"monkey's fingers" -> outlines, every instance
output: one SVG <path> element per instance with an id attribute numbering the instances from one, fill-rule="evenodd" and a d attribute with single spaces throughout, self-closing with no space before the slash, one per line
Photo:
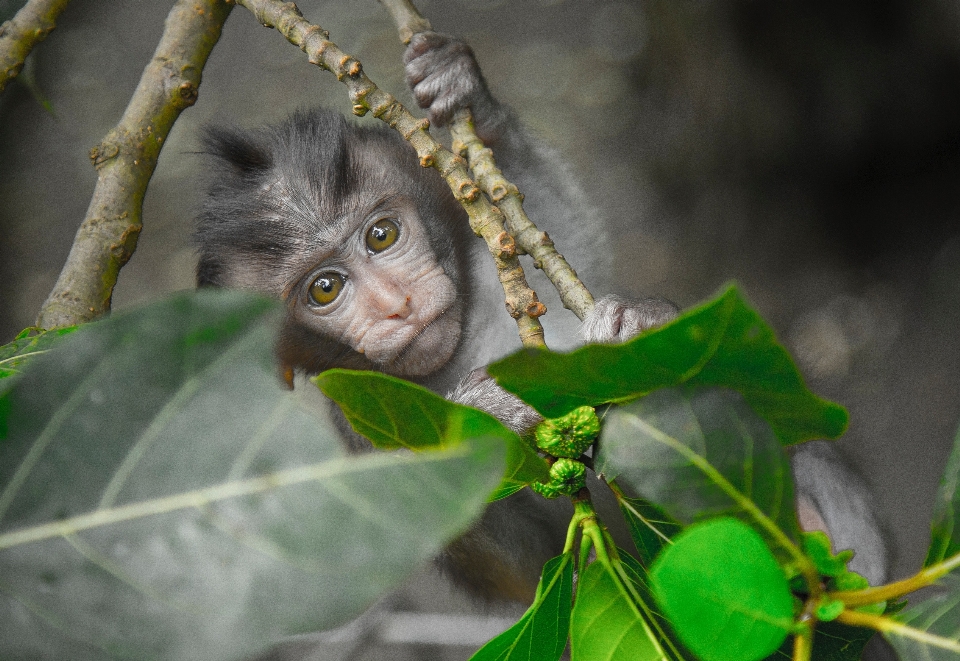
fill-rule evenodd
<path id="1" fill-rule="evenodd" d="M 674 303 L 659 297 L 652 297 L 639 300 L 634 300 L 613 296 L 606 296 L 596 301 L 595 307 L 584 319 L 579 333 L 586 343 L 616 343 L 628 340 L 646 330 L 665 324 L 677 316 L 679 309 Z"/>

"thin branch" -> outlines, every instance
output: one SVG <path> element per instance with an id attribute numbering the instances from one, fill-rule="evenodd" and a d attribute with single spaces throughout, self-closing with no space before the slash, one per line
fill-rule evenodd
<path id="1" fill-rule="evenodd" d="M 54 21 L 66 7 L 70 0 L 29 0 L 17 13 L 13 18 L 0 25 L 0 93 L 4 90 L 5 86 L 20 73 L 25 59 L 35 46 L 49 35 L 56 26 Z"/>
<path id="2" fill-rule="evenodd" d="M 134 252 L 141 228 L 142 202 L 164 141 L 180 113 L 196 101 L 203 67 L 209 54 L 219 38 L 223 23 L 233 7 L 224 0 L 178 0 L 166 19 L 165 30 L 153 58 L 144 71 L 138 86 L 121 120 L 89 154 L 98 173 L 98 181 L 85 218 L 78 231 L 66 263 L 53 290 L 39 312 L 37 325 L 46 328 L 72 325 L 94 319 L 108 311 L 119 271 Z"/>
<path id="3" fill-rule="evenodd" d="M 594 298 L 554 245 L 546 233 L 539 230 L 526 214 L 522 206 L 523 196 L 514 184 L 510 183 L 496 165 L 493 154 L 476 135 L 469 113 L 457 113 L 450 128 L 454 141 L 454 151 L 467 157 L 470 168 L 481 188 L 502 211 L 506 219 L 506 227 L 522 250 L 533 258 L 535 267 L 542 270 L 557 290 L 564 306 L 572 311 L 582 320 L 594 307 Z M 421 16 L 410 0 L 380 0 L 395 22 L 402 42 L 408 44 L 415 33 L 431 30 L 429 21 Z"/>
<path id="4" fill-rule="evenodd" d="M 432 31 L 432 27 L 428 19 L 421 15 L 410 0 L 379 0 L 391 16 L 398 28 L 401 41 L 405 45 L 409 44 L 415 34 L 422 32 Z"/>
<path id="5" fill-rule="evenodd" d="M 539 230 L 526 214 L 522 206 L 523 196 L 515 185 L 506 179 L 496 164 L 492 150 L 486 147 L 475 132 L 472 119 L 468 113 L 457 113 L 449 129 L 454 140 L 453 148 L 456 153 L 466 154 L 469 166 L 478 183 L 494 204 L 498 205 L 505 217 L 507 229 L 523 250 L 533 258 L 534 267 L 542 270 L 557 290 L 565 308 L 569 309 L 582 320 L 594 308 L 594 298 L 573 269 L 558 251 L 546 232 Z"/>
<path id="6" fill-rule="evenodd" d="M 290 41 L 306 52 L 310 62 L 331 72 L 348 87 L 354 113 L 361 116 L 369 111 L 400 133 L 416 150 L 422 166 L 436 168 L 448 183 L 454 195 L 467 212 L 472 230 L 484 239 L 495 262 L 504 291 L 507 311 L 517 322 L 520 338 L 525 347 L 544 347 L 543 330 L 538 318 L 547 310 L 527 284 L 517 256 L 515 242 L 503 226 L 503 215 L 483 194 L 468 174 L 465 161 L 442 147 L 427 131 L 429 120 L 415 118 L 390 94 L 377 87 L 365 74 L 359 61 L 343 52 L 328 39 L 329 33 L 304 19 L 296 5 L 275 0 L 235 0 L 241 5 L 249 9 L 265 27 L 274 27 Z"/>

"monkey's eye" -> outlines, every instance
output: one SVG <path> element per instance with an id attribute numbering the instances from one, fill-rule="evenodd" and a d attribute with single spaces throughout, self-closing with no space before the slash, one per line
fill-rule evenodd
<path id="1" fill-rule="evenodd" d="M 324 272 L 312 283 L 309 290 L 309 294 L 312 301 L 318 305 L 323 306 L 330 304 L 335 300 L 342 290 L 345 281 L 345 277 L 335 272 Z"/>
<path id="2" fill-rule="evenodd" d="M 369 250 L 375 253 L 379 253 L 388 248 L 395 243 L 399 235 L 399 226 L 394 222 L 387 219 L 382 219 L 375 223 L 368 231 L 366 235 L 366 244 Z"/>

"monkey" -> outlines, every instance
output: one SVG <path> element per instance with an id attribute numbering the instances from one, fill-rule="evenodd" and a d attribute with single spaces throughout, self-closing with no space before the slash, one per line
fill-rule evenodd
<path id="1" fill-rule="evenodd" d="M 202 138 L 210 175 L 197 220 L 197 285 L 255 290 L 282 300 L 287 313 L 277 342 L 278 361 L 287 368 L 311 375 L 332 367 L 376 370 L 408 379 L 455 400 L 490 412 L 523 435 L 539 421 L 539 414 L 492 382 L 482 367 L 520 346 L 515 327 L 496 292 L 493 266 L 483 243 L 471 235 L 466 215 L 436 171 L 422 168 L 412 148 L 387 127 L 354 125 L 337 112 L 316 109 L 297 112 L 280 124 L 250 131 L 211 126 Z M 435 127 L 446 126 L 458 108 L 471 107 L 478 136 L 492 148 L 505 175 L 527 193 L 526 209 L 561 246 L 576 250 L 572 260 L 587 282 L 608 282 L 602 274 L 602 258 L 611 252 L 605 226 L 586 222 L 597 216 L 559 160 L 524 129 L 514 112 L 493 97 L 469 46 L 455 38 L 431 32 L 415 35 L 403 56 L 413 96 Z M 561 551 L 572 508 L 563 499 L 548 502 L 526 489 L 488 507 L 479 523 L 448 547 L 436 562 L 454 581 L 482 599 L 531 601 L 544 562 Z M 798 480 L 798 502 L 814 513 L 804 519 L 806 525 L 828 527 L 835 536 L 845 528 L 877 530 L 865 496 L 848 497 L 852 478 L 829 450 L 799 450 L 793 466 L 810 478 Z M 677 316 L 678 307 L 662 298 L 635 300 L 604 296 L 585 319 L 579 335 L 586 342 L 622 341 Z M 829 496 L 858 504 L 825 507 L 817 487 L 820 471 L 846 488 Z M 861 563 L 872 581 L 882 578 L 885 558 L 882 545 Z M 370 446 L 340 419 L 346 446 L 354 452 L 366 451 Z"/>

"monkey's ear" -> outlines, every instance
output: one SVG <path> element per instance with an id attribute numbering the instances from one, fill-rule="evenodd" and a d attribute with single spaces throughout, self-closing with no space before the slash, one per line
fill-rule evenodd
<path id="1" fill-rule="evenodd" d="M 232 166 L 242 173 L 249 174 L 256 174 L 270 168 L 273 163 L 273 157 L 269 148 L 255 135 L 248 134 L 236 129 L 211 126 L 205 129 L 201 138 L 204 153 L 208 154 Z"/>

